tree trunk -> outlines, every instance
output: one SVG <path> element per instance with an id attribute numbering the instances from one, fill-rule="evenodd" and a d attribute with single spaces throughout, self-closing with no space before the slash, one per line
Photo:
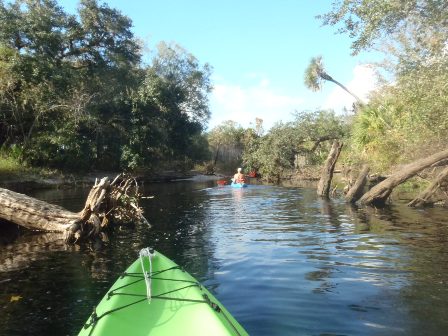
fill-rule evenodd
<path id="1" fill-rule="evenodd" d="M 64 232 L 67 242 L 75 242 L 83 238 L 92 238 L 100 236 L 100 232 L 111 222 L 122 223 L 142 221 L 150 225 L 143 216 L 142 210 L 137 203 L 139 197 L 137 184 L 133 178 L 122 178 L 120 174 L 111 183 L 108 177 L 101 179 L 99 183 L 96 181 L 88 196 L 83 210 L 78 213 L 74 213 L 57 206 L 5 189 L 0 188 L 0 218 L 32 230 L 52 232 Z"/>
<path id="2" fill-rule="evenodd" d="M 336 80 L 331 76 L 324 71 L 319 73 L 320 77 L 325 80 L 332 82 L 340 87 L 348 93 L 353 97 L 354 97 L 356 101 L 359 105 L 363 105 L 363 103 L 361 99 L 349 90 L 341 83 Z"/>
<path id="3" fill-rule="evenodd" d="M 31 230 L 47 231 L 52 232 L 63 232 L 79 218 L 79 215 L 66 210 L 61 207 L 44 202 L 25 195 L 14 192 L 6 189 L 0 188 L 0 218 L 1 218 Z"/>
<path id="4" fill-rule="evenodd" d="M 422 170 L 444 159 L 448 158 L 448 150 L 444 150 L 428 157 L 409 164 L 392 175 L 388 178 L 377 185 L 361 197 L 360 203 L 367 205 L 380 206 L 384 205 L 387 199 L 395 187 L 413 176 Z"/>
<path id="5" fill-rule="evenodd" d="M 219 151 L 220 147 L 218 144 L 218 147 L 217 147 L 214 159 L 214 161 L 213 165 L 216 166 L 219 154 Z"/>
<path id="6" fill-rule="evenodd" d="M 413 200 L 407 204 L 411 207 L 421 207 L 431 205 L 435 202 L 430 200 L 435 193 L 443 184 L 447 184 L 448 180 L 448 166 L 443 171 L 439 173 L 435 180 L 421 193 Z"/>
<path id="7" fill-rule="evenodd" d="M 370 169 L 368 165 L 364 165 L 356 181 L 352 187 L 350 188 L 345 197 L 346 201 L 351 203 L 355 203 L 362 196 L 364 187 L 365 187 L 367 180 L 367 176 Z"/>
<path id="8" fill-rule="evenodd" d="M 336 139 L 333 144 L 324 166 L 321 175 L 321 177 L 318 183 L 317 189 L 317 193 L 320 197 L 324 197 L 328 198 L 330 190 L 332 177 L 333 177 L 334 168 L 342 148 L 343 144 L 339 144 L 339 143 Z"/>

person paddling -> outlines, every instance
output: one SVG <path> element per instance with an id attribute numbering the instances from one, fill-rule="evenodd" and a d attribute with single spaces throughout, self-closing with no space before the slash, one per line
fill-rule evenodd
<path id="1" fill-rule="evenodd" d="M 241 184 L 245 183 L 244 174 L 242 174 L 242 168 L 238 168 L 237 171 L 238 172 L 234 175 L 233 182 L 236 183 L 241 183 Z"/>

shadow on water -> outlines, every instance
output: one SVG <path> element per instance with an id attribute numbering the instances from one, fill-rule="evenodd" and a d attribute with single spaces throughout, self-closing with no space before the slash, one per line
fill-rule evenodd
<path id="1" fill-rule="evenodd" d="M 145 214 L 152 226 L 136 225 L 132 228 L 115 229 L 106 248 L 96 249 L 90 246 L 66 247 L 59 234 L 40 234 L 23 232 L 13 226 L 0 234 L 0 308 L 0 329 L 4 335 L 75 335 L 93 308 L 120 273 L 135 259 L 140 248 L 150 245 L 177 262 L 211 289 L 252 335 L 436 335 L 448 329 L 447 312 L 448 288 L 448 223 L 444 209 L 414 210 L 400 204 L 379 210 L 348 205 L 341 200 L 323 200 L 316 197 L 315 190 L 310 189 L 255 185 L 242 189 L 215 186 L 214 182 L 185 182 L 146 185 L 143 193 L 156 196 L 144 201 Z M 31 195 L 76 211 L 82 207 L 89 189 L 36 191 Z"/>
<path id="2" fill-rule="evenodd" d="M 136 225 L 132 228 L 117 228 L 110 236 L 106 249 L 96 249 L 91 246 L 68 247 L 64 244 L 62 235 L 51 233 L 34 233 L 19 231 L 16 226 L 9 225 L 1 230 L 0 257 L 0 283 L 4 290 L 0 295 L 0 305 L 3 311 L 0 317 L 0 326 L 1 334 L 10 335 L 22 335 L 26 334 L 41 335 L 70 335 L 77 334 L 93 308 L 98 302 L 116 278 L 137 256 L 140 248 L 148 246 L 154 247 L 183 266 L 200 280 L 213 279 L 213 244 L 206 242 L 207 226 L 203 219 L 204 190 L 215 185 L 210 182 L 199 183 L 183 182 L 168 184 L 155 184 L 147 186 L 145 193 L 156 198 L 144 201 L 145 213 L 152 225 L 152 230 L 144 225 Z M 74 189 L 72 190 L 38 190 L 27 193 L 32 196 L 64 207 L 73 211 L 79 211 L 82 207 L 89 189 Z"/>

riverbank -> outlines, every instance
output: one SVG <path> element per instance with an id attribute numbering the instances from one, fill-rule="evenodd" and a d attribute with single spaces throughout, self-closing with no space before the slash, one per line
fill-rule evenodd
<path id="1" fill-rule="evenodd" d="M 7 163 L 0 158 L 0 187 L 7 188 L 11 186 L 20 186 L 20 188 L 25 190 L 30 189 L 61 188 L 69 188 L 75 186 L 90 186 L 96 181 L 94 180 L 105 176 L 113 178 L 121 172 L 99 171 L 95 171 L 77 174 L 73 173 L 68 173 L 55 170 L 47 170 L 20 166 L 15 163 Z M 147 183 L 170 182 L 184 180 L 193 180 L 197 181 L 218 180 L 225 176 L 221 174 L 207 175 L 195 170 L 185 172 L 171 171 L 167 170 L 159 173 L 143 174 L 135 174 L 136 179 L 142 183 Z"/>
<path id="2" fill-rule="evenodd" d="M 113 178 L 121 172 L 101 171 L 94 171 L 78 174 L 46 169 L 31 168 L 20 165 L 17 161 L 6 158 L 0 156 L 0 187 L 10 189 L 19 190 L 25 192 L 29 190 L 54 188 L 61 189 L 66 189 L 74 187 L 86 187 L 91 186 L 95 183 L 95 179 L 101 178 L 105 176 Z M 156 173 L 141 173 L 135 174 L 136 179 L 142 184 L 149 183 L 162 183 L 186 180 L 197 181 L 199 182 L 204 181 L 224 179 L 229 179 L 228 175 L 217 173 L 213 175 L 206 175 L 197 170 L 193 170 L 185 172 L 181 172 L 173 170 L 167 170 Z M 313 166 L 303 169 L 299 172 L 292 171 L 286 172 L 282 175 L 279 184 L 286 187 L 315 188 L 320 177 L 320 167 Z M 416 177 L 396 188 L 391 195 L 392 200 L 413 200 L 427 183 Z M 345 186 L 345 182 L 341 175 L 340 170 L 335 172 L 333 179 L 333 185 L 336 186 L 335 193 L 341 195 Z M 257 184 L 262 183 L 259 179 L 249 182 L 252 184 Z"/>

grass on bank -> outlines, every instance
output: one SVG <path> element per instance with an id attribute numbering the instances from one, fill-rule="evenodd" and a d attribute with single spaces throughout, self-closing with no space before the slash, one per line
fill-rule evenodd
<path id="1" fill-rule="evenodd" d="M 31 180 L 59 175 L 56 172 L 44 169 L 29 167 L 21 163 L 19 159 L 1 152 L 0 153 L 0 181 L 9 181 L 11 180 L 16 181 L 31 179 Z"/>
<path id="2" fill-rule="evenodd" d="M 18 159 L 8 156 L 4 154 L 0 154 L 0 177 L 12 177 L 19 176 L 23 173 L 27 172 L 29 170 L 21 164 Z"/>

